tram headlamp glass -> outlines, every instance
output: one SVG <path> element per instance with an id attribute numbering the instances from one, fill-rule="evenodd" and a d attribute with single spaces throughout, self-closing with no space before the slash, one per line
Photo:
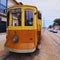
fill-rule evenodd
<path id="1" fill-rule="evenodd" d="M 18 36 L 13 36 L 12 41 L 15 43 L 19 42 L 18 41 Z"/>

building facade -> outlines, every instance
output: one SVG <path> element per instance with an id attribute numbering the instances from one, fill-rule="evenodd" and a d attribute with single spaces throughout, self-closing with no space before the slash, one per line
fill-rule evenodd
<path id="1" fill-rule="evenodd" d="M 8 0 L 8 2 L 7 7 L 11 7 L 12 6 L 20 4 L 15 0 Z"/>
<path id="2" fill-rule="evenodd" d="M 4 30 L 4 31 L 6 30 L 6 21 L 7 21 L 7 14 L 6 14 L 7 13 L 7 8 L 11 7 L 11 6 L 18 5 L 18 2 L 16 0 L 0 0 L 0 32 L 4 32 L 2 30 Z M 5 30 L 4 30 L 5 29 Z"/>
<path id="3" fill-rule="evenodd" d="M 0 0 L 0 13 L 5 13 L 5 12 L 7 8 L 7 0 Z"/>

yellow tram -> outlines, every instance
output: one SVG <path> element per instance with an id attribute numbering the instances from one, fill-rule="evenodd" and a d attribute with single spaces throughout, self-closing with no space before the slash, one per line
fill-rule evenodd
<path id="1" fill-rule="evenodd" d="M 38 42 L 40 42 L 41 34 L 41 28 L 42 24 L 41 19 L 41 13 L 39 12 L 38 11 L 36 7 L 35 6 L 25 5 L 15 5 L 17 6 L 13 6 L 9 8 L 8 7 L 7 20 L 7 33 L 6 40 L 7 38 L 5 45 L 6 48 L 10 51 L 20 53 L 27 53 L 34 52 L 36 49 L 38 45 Z"/>

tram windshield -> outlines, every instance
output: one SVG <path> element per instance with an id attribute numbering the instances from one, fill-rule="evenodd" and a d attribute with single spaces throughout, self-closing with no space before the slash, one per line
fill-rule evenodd
<path id="1" fill-rule="evenodd" d="M 12 26 L 21 26 L 21 9 L 19 8 L 17 9 L 13 9 L 10 11 L 12 14 Z"/>
<path id="2" fill-rule="evenodd" d="M 11 23 L 11 26 L 22 26 L 22 21 L 23 21 L 22 19 L 22 9 L 21 8 L 17 8 L 17 9 L 12 9 L 9 11 L 9 14 L 7 15 L 9 20 L 9 16 L 12 16 L 10 18 L 11 19 L 11 22 L 10 22 Z M 32 10 L 26 10 L 24 11 L 26 13 L 24 15 L 25 16 L 24 20 L 25 20 L 24 23 L 25 26 L 33 26 L 33 17 L 35 17 L 33 16 L 34 13 L 33 12 Z M 9 16 L 8 15 L 9 15 Z M 11 22 L 12 22 L 12 23 Z M 9 23 L 8 24 L 9 24 Z"/>
<path id="3" fill-rule="evenodd" d="M 31 10 L 26 10 L 25 13 L 25 26 L 33 26 L 33 11 Z"/>

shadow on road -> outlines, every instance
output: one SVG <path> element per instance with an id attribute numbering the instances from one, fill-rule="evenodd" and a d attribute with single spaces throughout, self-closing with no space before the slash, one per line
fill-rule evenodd
<path id="1" fill-rule="evenodd" d="M 20 53 L 15 53 L 11 52 L 7 53 L 3 59 L 4 60 L 34 60 L 34 58 L 36 55 L 37 57 L 40 52 L 40 50 L 38 48 L 35 52 L 31 53 L 24 53 L 26 54 L 22 53 L 24 54 Z"/>

